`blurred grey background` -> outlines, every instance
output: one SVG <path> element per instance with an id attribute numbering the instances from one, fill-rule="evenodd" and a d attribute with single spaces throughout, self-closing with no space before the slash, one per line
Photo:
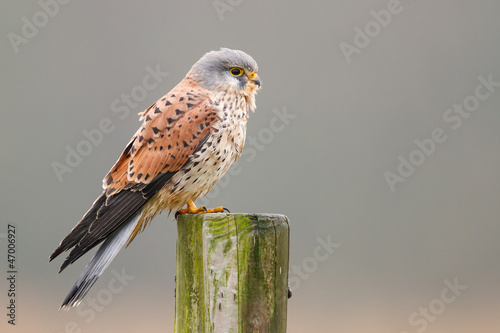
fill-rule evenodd
<path id="1" fill-rule="evenodd" d="M 176 222 L 166 215 L 160 215 L 132 245 L 121 252 L 95 286 L 79 311 L 57 312 L 58 307 L 88 261 L 89 254 L 58 276 L 61 258 L 48 265 L 47 256 L 87 210 L 101 191 L 101 181 L 139 125 L 137 114 L 174 86 L 204 53 L 224 46 L 243 50 L 258 60 L 263 87 L 257 98 L 257 110 L 249 119 L 246 152 L 230 175 L 200 203 L 230 207 L 233 212 L 283 213 L 291 219 L 291 279 L 294 295 L 289 303 L 288 332 L 498 332 L 500 328 L 500 206 L 498 202 L 500 187 L 500 84 L 500 3 L 496 1 L 412 1 L 408 0 L 344 1 L 268 1 L 220 0 L 176 1 L 3 1 L 1 2 L 1 126 L 0 255 L 2 276 L 6 276 L 7 244 L 5 238 L 8 223 L 17 225 L 18 309 L 16 327 L 7 324 L 6 308 L 8 300 L 6 279 L 1 278 L 2 332 L 173 332 Z M 95 133 L 104 118 L 113 128 L 90 144 L 84 133 Z M 79 150 L 87 155 L 66 163 L 67 149 Z M 146 90 L 143 79 L 158 69 L 156 81 L 149 76 Z M 436 129 L 441 143 L 428 143 Z M 428 144 L 420 150 L 415 140 Z M 465 103 L 462 113 L 452 110 Z M 417 166 L 408 167 L 410 158 Z"/>

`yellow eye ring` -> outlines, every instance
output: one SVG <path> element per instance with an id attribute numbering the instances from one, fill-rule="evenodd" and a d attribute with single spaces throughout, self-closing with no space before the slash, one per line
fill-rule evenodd
<path id="1" fill-rule="evenodd" d="M 244 73 L 243 69 L 235 67 L 233 68 L 231 68 L 230 71 L 231 75 L 235 76 L 236 77 L 240 76 Z"/>

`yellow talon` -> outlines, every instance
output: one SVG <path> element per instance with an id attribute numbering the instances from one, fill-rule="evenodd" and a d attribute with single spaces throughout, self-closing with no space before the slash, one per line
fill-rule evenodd
<path id="1" fill-rule="evenodd" d="M 223 207 L 219 207 L 211 209 L 207 209 L 206 207 L 202 206 L 198 208 L 191 199 L 187 203 L 187 208 L 182 209 L 177 212 L 175 216 L 182 214 L 198 214 L 211 213 L 215 213 L 224 212 L 224 208 Z"/>
<path id="2" fill-rule="evenodd" d="M 220 206 L 219 207 L 211 209 L 206 209 L 206 211 L 202 213 L 219 213 L 224 212 L 224 208 Z"/>

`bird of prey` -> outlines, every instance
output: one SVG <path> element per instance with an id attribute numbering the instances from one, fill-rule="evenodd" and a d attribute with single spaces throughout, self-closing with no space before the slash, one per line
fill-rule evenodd
<path id="1" fill-rule="evenodd" d="M 246 125 L 250 111 L 255 111 L 255 96 L 261 85 L 257 72 L 258 68 L 254 59 L 242 51 L 224 48 L 209 52 L 194 64 L 183 80 L 169 92 L 140 114 L 143 122 L 103 181 L 104 190 L 88 211 L 50 256 L 49 262 L 63 252 L 72 249 L 62 265 L 60 272 L 97 245 L 101 245 L 63 302 L 61 308 L 66 309 L 78 305 L 102 273 L 125 244 L 129 244 L 150 222 L 157 214 L 165 210 L 169 212 L 176 211 L 180 214 L 222 212 L 223 208 L 208 209 L 195 206 L 194 201 L 200 196 L 207 194 L 233 163 L 241 155 L 246 135 Z"/>

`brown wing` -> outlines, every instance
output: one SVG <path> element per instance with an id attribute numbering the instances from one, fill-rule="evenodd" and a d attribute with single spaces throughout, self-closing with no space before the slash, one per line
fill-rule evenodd
<path id="1" fill-rule="evenodd" d="M 108 196 L 116 193 L 124 189 L 137 188 L 137 184 L 148 184 L 160 174 L 179 170 L 198 147 L 204 143 L 210 132 L 211 125 L 218 119 L 216 113 L 209 105 L 210 101 L 205 91 L 200 88 L 191 89 L 189 84 L 179 84 L 176 88 L 152 105 L 142 113 L 141 117 L 144 121 L 119 159 L 103 181 L 103 186 Z"/>
<path id="2" fill-rule="evenodd" d="M 210 101 L 207 92 L 185 79 L 169 93 L 152 105 L 142 113 L 143 124 L 129 143 L 116 163 L 103 181 L 104 193 L 100 196 L 82 219 L 64 239 L 50 257 L 50 261 L 63 252 L 73 248 L 61 267 L 61 271 L 91 249 L 100 243 L 137 214 L 140 210 L 188 160 L 191 155 L 199 149 L 207 139 L 213 124 L 218 120 L 216 113 L 210 106 Z M 132 239 L 143 226 L 138 224 L 131 238 Z"/>

